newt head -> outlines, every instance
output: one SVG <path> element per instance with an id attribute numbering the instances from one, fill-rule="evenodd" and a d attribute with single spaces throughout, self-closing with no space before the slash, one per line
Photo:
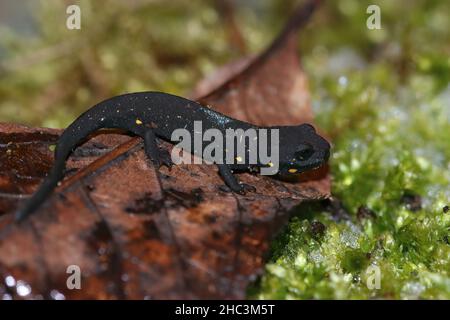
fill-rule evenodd
<path id="1" fill-rule="evenodd" d="M 330 154 L 330 144 L 322 137 L 318 134 L 313 126 L 305 123 L 298 126 L 292 126 L 280 127 L 279 134 L 279 169 L 278 174 L 282 176 L 287 176 L 296 174 L 320 167 L 322 165 L 328 161 Z"/>

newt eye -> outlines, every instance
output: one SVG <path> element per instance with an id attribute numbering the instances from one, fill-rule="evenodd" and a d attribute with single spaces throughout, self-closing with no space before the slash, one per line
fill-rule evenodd
<path id="1" fill-rule="evenodd" d="M 297 160 L 303 161 L 307 160 L 313 155 L 314 151 L 311 145 L 302 145 L 299 150 L 295 152 L 295 156 Z"/>

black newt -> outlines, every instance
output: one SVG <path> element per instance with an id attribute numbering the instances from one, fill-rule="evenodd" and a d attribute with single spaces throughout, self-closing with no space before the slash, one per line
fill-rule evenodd
<path id="1" fill-rule="evenodd" d="M 144 148 L 147 155 L 156 167 L 163 165 L 170 167 L 172 163 L 169 153 L 158 147 L 157 138 L 173 143 L 171 139 L 174 130 L 183 128 L 194 134 L 194 121 L 201 121 L 203 128 L 207 129 L 216 128 L 225 135 L 225 129 L 259 129 L 264 128 L 231 118 L 200 104 L 181 97 L 159 92 L 141 92 L 121 95 L 106 100 L 96 105 L 79 116 L 61 135 L 55 149 L 55 162 L 50 172 L 39 188 L 25 204 L 16 212 L 16 218 L 19 222 L 35 211 L 51 193 L 63 177 L 64 173 L 66 160 L 74 149 L 94 132 L 104 128 L 118 128 L 126 130 L 144 139 Z M 326 140 L 316 133 L 315 128 L 308 124 L 303 124 L 296 126 L 289 126 L 267 127 L 267 129 L 278 129 L 279 135 L 279 168 L 277 174 L 283 176 L 303 172 L 320 166 L 328 160 L 330 152 L 330 145 Z M 237 156 L 234 164 L 218 164 L 219 172 L 227 186 L 234 192 L 243 193 L 255 188 L 239 183 L 233 173 L 235 171 L 242 171 L 257 172 L 263 167 L 271 166 L 271 163 L 265 163 L 250 164 L 248 159 L 244 160 Z M 192 148 L 193 153 L 202 157 L 202 153 Z"/>

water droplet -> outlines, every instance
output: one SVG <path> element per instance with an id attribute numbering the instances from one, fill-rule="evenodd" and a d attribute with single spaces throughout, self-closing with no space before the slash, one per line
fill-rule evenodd
<path id="1" fill-rule="evenodd" d="M 320 264 L 324 259 L 323 255 L 317 250 L 310 252 L 309 257 L 315 264 Z"/>
<path id="2" fill-rule="evenodd" d="M 50 295 L 53 298 L 51 299 L 58 300 L 65 300 L 65 298 L 64 294 L 63 294 L 57 290 L 51 290 Z"/>
<path id="3" fill-rule="evenodd" d="M 16 285 L 16 281 L 13 276 L 9 275 L 5 278 L 5 284 L 9 287 L 14 287 Z"/>
<path id="4" fill-rule="evenodd" d="M 357 233 L 350 231 L 346 230 L 344 231 L 343 231 L 340 237 L 341 242 L 346 246 L 355 249 L 359 247 L 358 239 L 359 241 L 359 236 Z"/>
<path id="5" fill-rule="evenodd" d="M 26 282 L 19 280 L 18 282 L 17 280 L 16 290 L 17 294 L 22 297 L 24 297 L 30 294 L 31 292 L 31 288 Z"/>
<path id="6" fill-rule="evenodd" d="M 348 84 L 348 80 L 347 77 L 343 76 L 340 76 L 338 80 L 338 81 L 341 86 L 345 86 Z"/>

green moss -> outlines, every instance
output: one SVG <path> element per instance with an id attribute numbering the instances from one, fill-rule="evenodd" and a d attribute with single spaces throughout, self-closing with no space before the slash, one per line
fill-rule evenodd
<path id="1" fill-rule="evenodd" d="M 385 39 L 384 44 L 398 46 L 405 56 L 392 58 L 382 49 L 374 60 L 366 56 L 364 51 L 358 48 L 359 43 L 342 43 L 345 49 L 329 49 L 324 42 L 315 54 L 306 54 L 305 62 L 312 79 L 316 115 L 319 123 L 333 139 L 333 156 L 331 162 L 333 181 L 333 194 L 340 199 L 350 215 L 349 220 L 334 221 L 328 213 L 318 207 L 314 210 L 300 207 L 284 234 L 273 244 L 273 257 L 268 263 L 265 274 L 249 293 L 251 297 L 283 299 L 338 298 L 405 298 L 450 298 L 450 214 L 444 212 L 443 207 L 450 203 L 450 121 L 448 71 L 448 49 L 442 45 L 448 37 L 448 31 L 437 32 L 434 38 L 425 38 L 426 32 L 411 33 L 425 20 L 415 21 L 411 16 L 439 15 L 438 11 L 449 7 L 441 3 L 429 7 L 419 1 L 404 19 L 411 19 L 409 27 L 399 33 L 410 39 L 415 50 L 405 48 L 405 39 Z M 320 219 L 326 227 L 323 238 L 319 244 L 304 231 L 312 219 Z M 381 281 L 379 289 L 370 289 L 371 273 L 373 265 L 379 268 Z M 363 205 L 374 212 L 374 216 L 357 217 L 358 210 Z M 398 59 L 408 61 L 404 74 L 397 73 Z M 402 27 L 397 23 L 385 25 L 388 30 Z M 450 25 L 447 19 L 439 28 L 448 30 Z M 428 44 L 421 49 L 415 43 Z M 430 48 L 437 49 L 433 55 L 429 53 Z M 400 12 L 394 8 L 388 15 Z M 336 46 L 336 38 L 329 47 Z M 340 37 L 331 30 L 330 34 Z"/>

